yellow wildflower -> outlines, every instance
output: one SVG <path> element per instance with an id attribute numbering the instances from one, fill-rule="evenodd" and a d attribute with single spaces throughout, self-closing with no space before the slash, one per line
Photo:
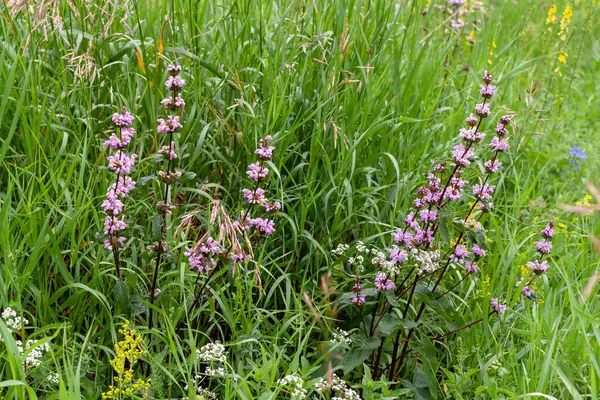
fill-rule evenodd
<path id="1" fill-rule="evenodd" d="M 136 331 L 129 328 L 129 321 L 126 320 L 119 332 L 125 337 L 114 346 L 115 352 L 115 358 L 109 362 L 115 372 L 114 380 L 117 386 L 110 386 L 108 391 L 102 394 L 102 399 L 115 399 L 124 397 L 139 398 L 137 393 L 141 393 L 143 398 L 148 398 L 148 394 L 151 384 L 150 377 L 147 380 L 141 379 L 134 380 L 134 368 L 139 358 L 147 353 L 142 347 L 142 338 L 136 335 Z"/>
<path id="2" fill-rule="evenodd" d="M 557 18 L 556 16 L 557 8 L 556 4 L 553 4 L 551 8 L 548 11 L 548 13 L 546 21 L 546 26 L 555 22 Z M 551 31 L 551 28 L 549 28 L 549 31 Z"/>
<path id="3" fill-rule="evenodd" d="M 586 194 L 583 198 L 583 200 L 581 201 L 576 202 L 576 205 L 580 206 L 584 205 L 585 206 L 590 206 L 593 204 L 589 201 L 593 199 L 593 198 L 590 194 Z"/>
<path id="4" fill-rule="evenodd" d="M 568 54 L 564 49 L 558 57 L 558 62 L 560 63 L 567 64 L 567 58 Z"/>
<path id="5" fill-rule="evenodd" d="M 570 23 L 573 12 L 572 11 L 572 6 L 568 4 L 563 12 L 560 23 L 560 31 L 558 35 L 563 41 L 566 40 L 566 34 L 568 31 L 568 27 Z"/>
<path id="6" fill-rule="evenodd" d="M 491 285 L 491 279 L 489 275 L 486 275 L 485 279 L 482 282 L 482 288 L 484 293 L 489 293 L 490 283 Z"/>

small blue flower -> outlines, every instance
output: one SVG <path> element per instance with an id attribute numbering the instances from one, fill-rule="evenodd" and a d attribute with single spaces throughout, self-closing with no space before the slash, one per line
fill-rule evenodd
<path id="1" fill-rule="evenodd" d="M 587 158 L 588 157 L 586 153 L 578 146 L 571 147 L 569 154 L 573 157 L 569 158 L 569 162 L 573 165 L 574 168 L 578 170 L 581 168 L 580 163 L 583 163 Z"/>

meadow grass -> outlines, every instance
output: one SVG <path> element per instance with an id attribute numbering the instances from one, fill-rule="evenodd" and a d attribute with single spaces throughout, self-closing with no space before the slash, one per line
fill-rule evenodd
<path id="1" fill-rule="evenodd" d="M 125 318 L 134 323 L 147 351 L 136 367 L 136 375 L 152 378 L 152 399 L 194 397 L 193 377 L 200 372 L 195 349 L 219 339 L 228 349 L 228 376 L 212 387 L 222 399 L 264 399 L 291 398 L 277 381 L 287 374 L 299 374 L 310 388 L 331 367 L 366 399 L 397 398 L 515 399 L 519 398 L 598 399 L 600 390 L 600 311 L 596 291 L 584 302 L 581 293 L 599 265 L 587 232 L 599 232 L 598 219 L 560 211 L 556 204 L 582 202 L 587 193 L 584 177 L 600 183 L 596 154 L 600 127 L 596 76 L 600 66 L 599 7 L 593 0 L 557 1 L 557 22 L 546 23 L 553 1 L 484 1 L 486 12 L 473 14 L 466 31 L 451 32 L 445 16 L 426 1 L 348 0 L 244 0 L 125 2 L 72 0 L 31 2 L 5 1 L 0 6 L 0 163 L 0 308 L 11 307 L 24 313 L 33 328 L 13 334 L 0 322 L 0 393 L 4 398 L 97 399 L 113 383 L 110 363 Z M 486 219 L 488 255 L 479 277 L 465 282 L 449 296 L 458 319 L 449 324 L 433 315 L 425 322 L 446 331 L 483 316 L 488 308 L 487 290 L 509 301 L 506 319 L 489 318 L 434 348 L 435 358 L 420 354 L 398 386 L 372 381 L 370 369 L 359 360 L 353 371 L 342 371 L 351 361 L 341 352 L 324 350 L 334 326 L 350 331 L 360 326 L 359 318 L 335 318 L 354 314 L 334 299 L 351 290 L 353 279 L 330 252 L 339 244 L 361 242 L 384 249 L 403 219 L 433 160 L 445 157 L 477 97 L 480 77 L 487 68 L 497 79 L 494 116 L 502 110 L 515 115 L 510 152 L 505 156 L 491 214 Z M 254 249 L 256 265 L 230 273 L 225 269 L 198 308 L 191 308 L 194 276 L 182 253 L 209 228 L 216 199 L 233 215 L 247 180 L 245 170 L 259 139 L 267 135 L 276 137 L 270 196 L 283 204 L 276 233 Z M 163 294 L 154 303 L 155 327 L 148 330 L 148 297 L 154 260 L 145 249 L 157 235 L 153 204 L 158 192 L 156 152 L 160 145 L 155 129 L 169 63 L 182 64 L 186 81 L 185 127 L 177 139 L 185 174 L 173 197 L 180 206 L 167 220 L 168 237 L 173 237 L 182 216 L 194 212 L 197 218 L 189 231 L 177 234 L 158 281 Z M 105 168 L 107 152 L 102 147 L 112 114 L 123 107 L 133 112 L 138 133 L 130 148 L 140 156 L 134 176 L 139 186 L 126 205 L 131 219 L 123 260 L 127 293 L 118 293 L 112 256 L 103 247 L 101 201 L 113 179 Z M 522 299 L 514 289 L 523 265 L 531 259 L 534 238 L 549 219 L 558 223 L 550 271 L 538 282 L 539 302 Z M 16 341 L 28 338 L 52 344 L 40 368 L 25 369 Z M 564 41 L 557 35 L 561 15 L 569 3 L 574 11 Z M 577 169 L 569 162 L 571 146 L 580 146 L 590 157 Z M 58 385 L 45 379 L 50 372 L 60 375 Z M 473 44 L 464 39 L 473 30 Z M 557 59 L 566 51 L 566 65 Z M 450 278 L 461 279 L 457 269 Z"/>

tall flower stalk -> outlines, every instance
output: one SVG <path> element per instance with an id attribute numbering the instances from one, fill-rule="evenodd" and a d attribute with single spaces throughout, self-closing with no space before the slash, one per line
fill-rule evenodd
<path id="1" fill-rule="evenodd" d="M 169 111 L 169 115 L 166 119 L 160 118 L 158 121 L 157 132 L 168 137 L 168 144 L 161 147 L 158 152 L 167 160 L 166 170 L 159 171 L 159 178 L 164 184 L 164 198 L 156 203 L 157 210 L 162 216 L 159 241 L 155 243 L 150 247 L 156 252 L 156 256 L 152 280 L 152 284 L 150 292 L 149 329 L 153 327 L 153 306 L 157 293 L 157 284 L 160 268 L 162 255 L 169 250 L 166 238 L 167 215 L 171 215 L 174 208 L 173 204 L 169 200 L 170 196 L 170 188 L 181 176 L 181 171 L 175 171 L 175 161 L 178 156 L 175 147 L 174 138 L 174 134 L 180 131 L 182 127 L 181 120 L 185 104 L 181 94 L 185 81 L 179 76 L 182 70 L 181 66 L 170 65 L 168 69 L 170 76 L 165 83 L 167 89 L 171 92 L 169 96 L 162 100 L 161 103 L 165 109 Z"/>
<path id="2" fill-rule="evenodd" d="M 194 288 L 195 295 L 192 303 L 192 307 L 197 305 L 211 279 L 219 269 L 219 261 L 237 264 L 243 263 L 252 258 L 252 246 L 257 244 L 261 237 L 270 235 L 275 232 L 275 224 L 271 216 L 281 209 L 280 201 L 271 202 L 267 199 L 264 184 L 268 178 L 269 170 L 266 164 L 272 157 L 275 147 L 271 145 L 272 137 L 268 136 L 260 140 L 259 147 L 254 151 L 258 157 L 258 161 L 248 165 L 247 177 L 253 182 L 253 189 L 243 188 L 242 193 L 248 208 L 241 211 L 241 218 L 231 223 L 235 236 L 240 235 L 248 239 L 250 235 L 252 240 L 233 240 L 225 250 L 220 242 L 204 235 L 193 248 L 184 253 L 188 258 L 191 270 L 197 271 L 197 275 Z M 261 207 L 256 217 L 252 218 L 252 210 L 257 207 Z M 202 275 L 207 275 L 203 285 L 198 284 Z M 241 243 L 248 243 L 248 248 L 244 249 Z"/>
<path id="3" fill-rule="evenodd" d="M 480 220 L 489 210 L 495 186 L 489 184 L 489 180 L 502 166 L 498 156 L 509 149 L 506 127 L 511 123 L 510 117 L 502 117 L 496 128 L 496 135 L 489 143 L 491 154 L 482 164 L 483 173 L 473 185 L 465 178 L 468 167 L 473 163 L 476 149 L 481 147 L 486 135 L 482 132 L 483 122 L 491 113 L 490 102 L 495 93 L 492 76 L 486 70 L 480 90 L 482 102 L 475 105 L 473 114 L 466 119 L 466 127 L 460 129 L 458 137 L 462 141 L 454 146 L 450 160 L 436 163 L 428 174 L 427 183 L 416 190 L 417 197 L 413 202 L 414 210 L 404 218 L 405 228 L 398 228 L 392 236 L 396 244 L 386 253 L 374 249 L 372 263 L 378 270 L 371 287 L 368 280 L 358 275 L 352 291 L 351 300 L 361 316 L 363 328 L 367 337 L 374 337 L 385 316 L 388 330 L 391 319 L 398 315 L 398 325 L 409 317 L 411 310 L 415 310 L 413 321 L 407 331 L 400 328 L 391 336 L 392 350 L 387 368 L 388 379 L 396 381 L 401 372 L 415 328 L 423 315 L 428 303 L 423 300 L 419 306 L 414 307 L 418 284 L 428 286 L 427 291 L 434 295 L 440 287 L 449 268 L 463 268 L 463 276 L 443 292 L 433 296 L 438 299 L 447 295 L 465 280 L 479 271 L 479 265 L 486 253 L 482 243 L 470 239 L 466 232 L 477 232 L 483 229 Z M 382 337 L 379 348 L 371 355 L 375 379 L 380 376 L 382 355 L 386 339 Z M 469 195 L 471 201 L 460 218 L 453 217 L 460 212 L 458 207 L 450 207 Z M 491 305 L 490 315 L 495 313 L 502 315 L 507 307 L 495 298 Z M 449 241 L 448 233 L 456 224 L 460 232 L 446 251 L 444 242 Z M 359 252 L 367 255 L 370 251 L 361 244 Z M 374 302 L 366 299 L 373 291 L 376 295 Z M 443 234 L 447 235 L 442 242 L 437 238 Z M 397 313 L 391 313 L 394 307 L 398 308 Z M 466 190 L 470 187 L 470 196 Z M 398 302 L 402 298 L 404 303 Z"/>
<path id="4" fill-rule="evenodd" d="M 112 120 L 115 128 L 108 140 L 105 141 L 104 146 L 113 152 L 107 157 L 108 167 L 116 176 L 115 181 L 108 189 L 105 199 L 102 204 L 103 209 L 106 214 L 104 225 L 104 233 L 108 236 L 104 241 L 104 247 L 112 252 L 115 264 L 117 278 L 122 279 L 120 255 L 120 250 L 126 239 L 121 233 L 127 226 L 123 216 L 124 200 L 135 187 L 135 182 L 128 176 L 137 158 L 137 154 L 127 154 L 125 151 L 135 134 L 135 130 L 132 126 L 133 122 L 133 116 L 125 110 L 113 115 Z"/>

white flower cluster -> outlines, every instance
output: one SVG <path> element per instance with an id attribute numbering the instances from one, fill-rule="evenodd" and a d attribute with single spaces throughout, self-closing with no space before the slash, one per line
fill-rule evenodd
<path id="1" fill-rule="evenodd" d="M 36 367 L 41 365 L 43 356 L 44 353 L 50 350 L 50 346 L 46 343 L 39 345 L 35 345 L 37 342 L 33 340 L 28 340 L 23 348 L 22 341 L 18 340 L 16 342 L 18 350 L 22 356 L 26 351 L 27 353 L 25 363 L 28 368 Z"/>
<path id="2" fill-rule="evenodd" d="M 51 373 L 47 376 L 47 380 L 52 384 L 58 384 L 59 382 L 59 375 L 56 373 Z"/>
<path id="3" fill-rule="evenodd" d="M 21 355 L 27 354 L 25 360 L 25 366 L 28 368 L 33 368 L 41 365 L 44 353 L 50 350 L 49 344 L 45 343 L 40 345 L 36 345 L 37 341 L 32 340 L 28 340 L 24 347 L 21 340 L 16 340 L 17 349 Z M 30 322 L 25 318 L 19 316 L 15 310 L 10 307 L 6 307 L 1 314 L 2 319 L 11 333 L 22 330 Z M 0 335 L 0 343 L 4 340 Z"/>
<path id="4" fill-rule="evenodd" d="M 363 265 L 364 261 L 364 257 L 362 255 L 358 255 L 355 257 L 351 257 L 348 259 L 348 263 L 358 268 L 359 272 L 362 272 L 364 268 Z"/>
<path id="5" fill-rule="evenodd" d="M 227 355 L 225 348 L 222 344 L 218 343 L 209 343 L 196 350 L 196 355 L 200 361 L 205 362 L 210 362 L 214 361 L 221 362 L 225 362 Z"/>
<path id="6" fill-rule="evenodd" d="M 385 272 L 387 276 L 392 276 L 396 275 L 400 273 L 400 266 L 394 263 L 393 261 L 389 260 L 385 253 L 381 251 L 373 249 L 372 252 L 375 256 L 371 261 L 372 264 L 380 268 L 381 271 Z"/>
<path id="7" fill-rule="evenodd" d="M 6 307 L 2 313 L 1 316 L 11 333 L 22 330 L 29 322 L 26 318 L 18 316 L 17 312 L 10 307 Z M 2 339 L 0 336 L 0 342 Z"/>
<path id="8" fill-rule="evenodd" d="M 349 249 L 349 245 L 347 244 L 340 244 L 330 252 L 336 257 L 340 257 Z"/>
<path id="9" fill-rule="evenodd" d="M 199 385 L 199 383 L 202 379 L 202 376 L 198 375 L 196 375 L 193 382 L 194 386 L 198 386 L 196 391 L 200 398 L 200 399 L 209 400 L 218 400 L 218 396 L 213 392 Z M 184 392 L 189 390 L 189 386 L 187 384 L 184 388 Z"/>
<path id="10" fill-rule="evenodd" d="M 338 396 L 332 396 L 330 400 L 362 400 L 358 393 L 354 390 L 349 387 L 345 381 L 344 381 L 335 374 L 333 374 L 330 380 L 323 378 L 319 379 L 315 385 L 317 392 L 322 393 L 329 389 L 333 392 L 337 392 Z"/>
<path id="11" fill-rule="evenodd" d="M 305 399 L 307 396 L 307 390 L 303 388 L 304 384 L 303 379 L 296 375 L 288 375 L 278 380 L 279 385 L 287 386 L 291 391 L 291 397 L 298 399 Z"/>
<path id="12" fill-rule="evenodd" d="M 435 271 L 439 268 L 440 254 L 439 250 L 431 251 L 432 250 L 426 251 L 420 250 L 413 255 L 416 261 L 419 274 L 436 272 Z"/>
<path id="13" fill-rule="evenodd" d="M 206 369 L 206 370 L 205 374 L 209 376 L 220 377 L 224 377 L 225 375 L 225 370 L 223 367 L 219 367 L 213 368 L 210 366 L 209 365 Z"/>
<path id="14" fill-rule="evenodd" d="M 335 345 L 340 345 L 349 346 L 352 344 L 352 340 L 350 337 L 350 333 L 346 331 L 339 329 L 336 330 L 332 332 L 332 339 L 330 339 L 330 343 L 334 344 Z"/>
<path id="15" fill-rule="evenodd" d="M 356 248 L 359 253 L 364 253 L 368 255 L 370 251 L 365 245 L 362 241 L 358 241 L 356 245 Z"/>

